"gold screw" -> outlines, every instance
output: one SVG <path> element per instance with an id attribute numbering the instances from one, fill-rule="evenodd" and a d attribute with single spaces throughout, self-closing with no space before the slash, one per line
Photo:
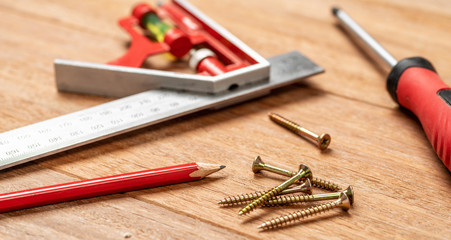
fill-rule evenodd
<path id="1" fill-rule="evenodd" d="M 299 180 L 312 177 L 312 173 L 310 169 L 305 165 L 301 164 L 298 173 L 289 179 L 278 186 L 268 191 L 262 196 L 256 199 L 252 202 L 242 209 L 240 211 L 237 215 L 242 215 L 254 210 L 257 207 L 263 204 L 269 200 L 271 198 L 277 195 L 285 189 L 287 188 L 294 183 L 299 181 Z"/>
<path id="2" fill-rule="evenodd" d="M 339 199 L 335 201 L 315 206 L 302 210 L 289 214 L 278 217 L 265 222 L 257 227 L 264 230 L 277 228 L 285 225 L 292 222 L 305 218 L 314 214 L 320 214 L 321 212 L 325 212 L 329 210 L 337 207 L 341 207 L 345 211 L 349 210 L 351 206 L 350 201 L 345 193 L 341 193 Z"/>
<path id="3" fill-rule="evenodd" d="M 348 188 L 341 192 L 337 192 L 324 194 L 309 195 L 305 195 L 283 196 L 278 196 L 272 199 L 268 200 L 265 204 L 265 206 L 276 206 L 302 202 L 309 202 L 334 199 L 340 198 L 340 197 L 342 193 L 346 195 L 347 196 L 349 200 L 351 205 L 353 204 L 354 200 L 354 192 L 352 186 L 349 186 Z"/>
<path id="4" fill-rule="evenodd" d="M 218 204 L 227 205 L 232 205 L 246 203 L 250 201 L 258 198 L 264 195 L 267 192 L 260 191 L 258 191 L 254 193 L 249 193 L 233 196 L 229 196 L 218 202 Z M 312 194 L 312 192 L 311 187 L 312 189 L 311 183 L 309 179 L 305 179 L 307 180 L 302 184 L 301 185 L 290 188 L 288 188 L 279 193 L 279 195 L 289 194 L 299 192 L 303 192 L 308 194 Z"/>
<path id="5" fill-rule="evenodd" d="M 253 162 L 252 166 L 252 170 L 255 174 L 256 173 L 260 172 L 261 170 L 265 170 L 282 175 L 290 177 L 295 176 L 296 172 L 291 171 L 280 168 L 267 164 L 266 164 L 261 160 L 260 156 L 257 156 Z M 312 177 L 311 182 L 313 186 L 333 191 L 339 191 L 343 189 L 336 184 L 330 181 L 321 179 L 316 177 Z"/>
<path id="6" fill-rule="evenodd" d="M 304 128 L 296 123 L 289 120 L 277 114 L 273 113 L 269 113 L 269 118 L 273 121 L 281 126 L 282 126 L 296 134 L 310 139 L 316 142 L 319 149 L 324 150 L 328 147 L 331 141 L 331 137 L 329 134 L 325 133 L 318 135 L 314 133 L 309 130 Z"/>

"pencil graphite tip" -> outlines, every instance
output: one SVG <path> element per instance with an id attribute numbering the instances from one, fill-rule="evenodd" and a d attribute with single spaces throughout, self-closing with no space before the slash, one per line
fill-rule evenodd
<path id="1" fill-rule="evenodd" d="M 190 176 L 191 177 L 198 177 L 203 178 L 207 176 L 224 168 L 226 167 L 223 165 L 214 164 L 206 163 L 196 163 L 198 168 L 198 170 L 191 173 Z"/>

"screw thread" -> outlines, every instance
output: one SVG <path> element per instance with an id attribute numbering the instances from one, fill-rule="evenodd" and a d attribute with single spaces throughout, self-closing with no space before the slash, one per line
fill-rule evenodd
<path id="1" fill-rule="evenodd" d="M 314 195 L 293 195 L 289 196 L 276 196 L 276 197 L 269 200 L 263 205 L 268 206 L 276 206 L 290 204 L 295 203 L 306 202 L 310 202 L 315 201 L 315 199 Z"/>
<path id="2" fill-rule="evenodd" d="M 241 210 L 240 209 L 239 215 L 242 215 L 254 210 L 257 207 L 262 205 L 270 199 L 278 195 L 283 189 L 279 187 L 276 187 L 268 191 L 262 196 L 256 199 L 250 203 Z"/>
<path id="3" fill-rule="evenodd" d="M 257 191 L 253 193 L 246 193 L 238 195 L 232 196 L 228 196 L 218 202 L 218 204 L 225 206 L 227 205 L 229 206 L 243 204 L 258 198 L 262 196 L 268 192 L 262 191 Z M 281 195 L 290 194 L 299 192 L 311 194 L 311 187 L 305 183 L 304 183 L 300 185 L 292 188 L 288 188 L 283 190 L 278 194 Z"/>
<path id="4" fill-rule="evenodd" d="M 314 176 L 311 180 L 312 185 L 316 187 L 332 191 L 339 191 L 343 189 L 336 184 L 330 181 L 322 179 L 315 177 Z"/>
<path id="5" fill-rule="evenodd" d="M 257 227 L 265 230 L 278 228 L 298 220 L 303 219 L 310 216 L 315 214 L 319 214 L 323 212 L 325 212 L 338 206 L 341 202 L 341 200 L 331 202 L 327 203 L 318 205 L 302 210 L 289 214 L 278 217 L 265 222 L 259 226 Z"/>
<path id="6" fill-rule="evenodd" d="M 273 113 L 269 113 L 269 116 L 271 120 L 278 124 L 295 133 L 298 133 L 303 132 L 300 125 L 285 118 L 277 114 Z"/>
<path id="7" fill-rule="evenodd" d="M 247 193 L 239 195 L 233 196 L 229 196 L 218 202 L 218 204 L 227 205 L 233 205 L 238 204 L 245 203 L 260 197 L 264 195 L 267 192 L 260 191 L 256 191 L 258 192 L 251 193 Z"/>

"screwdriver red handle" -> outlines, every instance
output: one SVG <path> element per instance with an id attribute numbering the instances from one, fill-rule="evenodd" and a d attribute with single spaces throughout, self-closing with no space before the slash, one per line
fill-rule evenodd
<path id="1" fill-rule="evenodd" d="M 394 100 L 417 116 L 429 140 L 437 154 L 447 168 L 451 171 L 451 88 L 444 83 L 437 74 L 431 63 L 425 59 L 420 57 L 407 58 L 400 61 L 394 66 L 387 79 L 387 88 Z"/>

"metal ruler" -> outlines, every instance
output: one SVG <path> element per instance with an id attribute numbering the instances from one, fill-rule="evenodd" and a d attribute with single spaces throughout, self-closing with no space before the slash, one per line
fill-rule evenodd
<path id="1" fill-rule="evenodd" d="M 6 132 L 0 134 L 0 169 L 3 169 L 97 141 L 126 132 L 141 128 L 201 110 L 212 108 L 218 108 L 234 104 L 269 93 L 272 89 L 291 84 L 298 81 L 302 78 L 323 72 L 323 69 L 299 53 L 293 52 L 268 59 L 271 65 L 270 77 L 269 81 L 245 85 L 235 90 L 212 95 L 210 94 L 168 90 L 150 90 L 76 112 L 44 121 Z"/>

